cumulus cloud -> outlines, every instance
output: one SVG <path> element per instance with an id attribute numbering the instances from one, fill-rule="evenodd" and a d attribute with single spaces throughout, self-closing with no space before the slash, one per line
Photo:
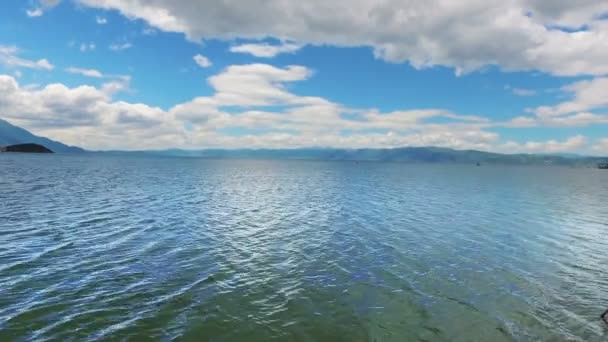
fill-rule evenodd
<path id="1" fill-rule="evenodd" d="M 107 19 L 105 17 L 97 16 L 96 19 L 96 23 L 102 25 L 104 25 L 108 23 Z"/>
<path id="2" fill-rule="evenodd" d="M 147 105 L 116 100 L 114 94 L 128 89 L 130 77 L 116 78 L 96 87 L 86 85 L 70 88 L 61 84 L 52 84 L 42 87 L 20 86 L 15 78 L 7 75 L 0 76 L 0 107 L 5 117 L 39 134 L 92 149 L 198 148 L 255 148 L 338 147 L 350 148 L 367 147 L 434 146 L 507 152 L 562 152 L 583 150 L 591 147 L 584 136 L 575 136 L 563 141 L 503 142 L 498 133 L 487 130 L 496 124 L 483 117 L 459 114 L 440 108 L 413 109 L 385 112 L 372 108 L 351 108 L 321 97 L 300 95 L 291 91 L 289 84 L 307 80 L 315 75 L 308 67 L 295 65 L 278 67 L 266 64 L 231 65 L 208 79 L 214 94 L 194 98 L 166 109 Z M 238 128 L 245 134 L 231 135 L 225 129 Z"/>
<path id="3" fill-rule="evenodd" d="M 268 58 L 274 57 L 279 54 L 286 53 L 293 53 L 299 50 L 302 46 L 298 44 L 290 43 L 285 43 L 278 45 L 273 45 L 266 43 L 251 43 L 249 44 L 235 45 L 230 48 L 230 51 L 236 53 L 243 53 L 250 54 L 257 57 Z"/>
<path id="4" fill-rule="evenodd" d="M 2 94 L 0 101 L 4 116 L 22 121 L 32 121 L 31 125 L 76 127 L 82 125 L 90 125 L 98 123 L 97 116 L 92 113 L 99 104 L 108 100 L 106 95 L 89 86 L 83 86 L 75 88 L 68 88 L 61 84 L 51 84 L 40 90 L 29 91 L 20 87 L 16 80 L 10 76 L 2 75 L 0 79 L 0 87 Z"/>
<path id="5" fill-rule="evenodd" d="M 193 57 L 193 59 L 196 64 L 203 68 L 206 68 L 211 66 L 212 64 L 212 62 L 206 57 L 200 54 L 198 54 Z"/>
<path id="6" fill-rule="evenodd" d="M 312 71 L 305 66 L 289 66 L 285 68 L 280 68 L 265 64 L 250 64 L 248 65 L 234 65 L 227 68 L 221 73 L 210 77 L 208 82 L 216 91 L 213 101 L 218 105 L 231 106 L 267 106 L 279 104 L 298 104 L 324 101 L 318 98 L 300 97 L 289 92 L 284 88 L 286 83 L 306 80 L 312 75 Z"/>
<path id="7" fill-rule="evenodd" d="M 214 91 L 212 96 L 198 97 L 167 109 L 113 100 L 114 94 L 123 90 L 129 79 L 110 81 L 99 87 L 85 86 L 70 88 L 60 84 L 51 84 L 41 88 L 29 88 L 22 86 L 11 76 L 0 76 L 0 105 L 4 110 L 3 115 L 21 125 L 34 131 L 69 143 L 91 148 L 115 148 L 128 149 L 177 147 L 196 148 L 220 147 L 229 148 L 262 147 L 288 148 L 310 146 L 357 147 L 394 147 L 406 145 L 433 145 L 450 147 L 490 149 L 499 137 L 496 133 L 483 131 L 482 126 L 487 120 L 479 117 L 459 115 L 440 109 L 409 110 L 384 113 L 374 109 L 352 109 L 320 97 L 296 95 L 287 89 L 287 84 L 308 79 L 313 75 L 311 70 L 302 66 L 277 67 L 265 64 L 232 65 L 207 80 Z M 233 136 L 222 134 L 223 129 L 237 127 L 247 130 L 263 130 L 264 132 Z M 452 125 L 425 123 L 432 117 L 443 117 L 453 121 Z M 96 76 L 103 75 L 92 70 L 74 68 L 70 71 Z M 351 132 L 345 136 L 344 130 Z"/>
<path id="8" fill-rule="evenodd" d="M 469 72 L 488 65 L 497 65 L 506 70 L 537 70 L 563 76 L 608 74 L 608 22 L 599 18 L 608 11 L 608 2 L 599 0 L 563 1 L 517 0 L 410 1 L 396 0 L 370 1 L 364 0 L 306 1 L 288 0 L 233 2 L 189 0 L 76 0 L 83 5 L 97 8 L 118 10 L 126 17 L 143 19 L 149 25 L 163 31 L 184 33 L 188 39 L 197 40 L 212 38 L 227 39 L 239 38 L 262 39 L 269 37 L 306 44 L 358 47 L 369 46 L 377 58 L 396 63 L 407 62 L 418 68 L 440 65 L 452 67 L 459 73 Z M 247 50 L 260 52 L 259 46 L 254 49 L 250 46 Z"/>
<path id="9" fill-rule="evenodd" d="M 112 94 L 102 87 L 98 88 L 86 85 L 70 88 L 62 84 L 50 84 L 42 88 L 29 89 L 21 86 L 12 76 L 0 75 L 0 106 L 3 110 L 3 117 L 25 127 L 32 129 L 36 132 L 60 139 L 72 144 L 78 144 L 91 148 L 132 148 L 139 145 L 152 148 L 169 143 L 172 139 L 179 144 L 179 138 L 172 135 L 177 131 L 166 112 L 159 108 L 141 104 L 135 104 L 112 100 Z"/>
<path id="10" fill-rule="evenodd" d="M 36 61 L 26 59 L 19 57 L 20 51 L 17 47 L 13 46 L 6 46 L 0 45 L 0 64 L 8 67 L 19 68 L 19 67 L 26 68 L 34 69 L 51 70 L 55 67 L 46 59 L 40 59 Z"/>

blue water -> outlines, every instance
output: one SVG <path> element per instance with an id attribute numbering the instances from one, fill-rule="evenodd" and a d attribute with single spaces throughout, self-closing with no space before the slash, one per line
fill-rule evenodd
<path id="1" fill-rule="evenodd" d="M 598 317 L 608 306 L 608 171 L 554 167 L 515 167 L 301 161 L 215 160 L 177 158 L 1 154 L 0 159 L 0 340 L 120 340 L 237 341 L 512 341 L 608 341 L 608 331 Z"/>

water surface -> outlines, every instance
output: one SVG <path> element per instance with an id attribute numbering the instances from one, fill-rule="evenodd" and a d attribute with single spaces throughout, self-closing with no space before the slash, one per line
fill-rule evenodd
<path id="1" fill-rule="evenodd" d="M 508 167 L 297 161 L 215 160 L 171 158 L 2 154 L 0 158 L 0 340 L 137 340 L 143 338 L 184 341 L 288 341 L 455 341 L 606 340 L 608 333 L 598 316 L 608 305 L 608 171 L 554 167 Z"/>

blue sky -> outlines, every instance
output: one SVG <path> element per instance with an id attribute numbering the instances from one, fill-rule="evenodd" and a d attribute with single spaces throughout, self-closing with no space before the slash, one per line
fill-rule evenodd
<path id="1" fill-rule="evenodd" d="M 323 146 L 354 148 L 362 147 L 439 146 L 509 152 L 608 154 L 608 2 L 584 0 L 565 3 L 535 0 L 466 0 L 456 3 L 442 0 L 422 1 L 309 1 L 253 1 L 238 5 L 230 2 L 182 0 L 52 0 L 28 1 L 6 0 L 0 4 L 0 117 L 42 135 L 90 149 L 221 148 L 263 147 L 284 148 Z"/>

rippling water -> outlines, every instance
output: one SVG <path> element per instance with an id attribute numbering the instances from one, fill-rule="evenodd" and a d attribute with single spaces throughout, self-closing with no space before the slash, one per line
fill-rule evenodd
<path id="1" fill-rule="evenodd" d="M 220 341 L 314 340 L 341 341 L 453 341 L 606 340 L 608 332 L 598 317 L 608 306 L 608 172 L 588 169 L 513 167 L 486 167 L 336 162 L 213 160 L 197 159 L 0 154 L 0 340 L 115 340 L 148 337 L 165 340 Z"/>

